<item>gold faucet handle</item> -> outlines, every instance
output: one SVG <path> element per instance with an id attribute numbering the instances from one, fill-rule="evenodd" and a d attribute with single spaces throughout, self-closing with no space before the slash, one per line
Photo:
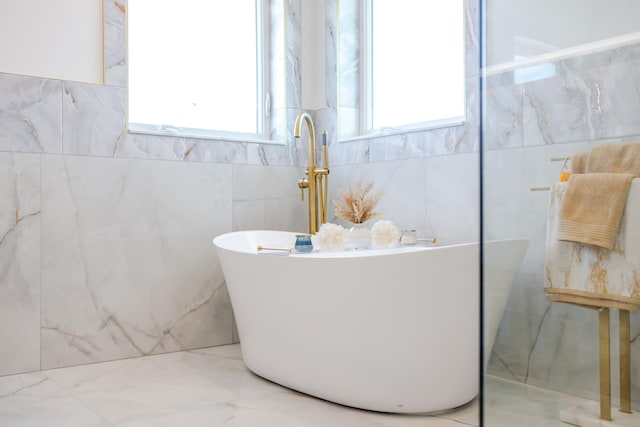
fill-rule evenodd
<path id="1" fill-rule="evenodd" d="M 303 178 L 299 180 L 298 181 L 298 186 L 301 190 L 301 200 L 304 201 L 304 189 L 309 187 L 309 183 L 308 178 Z"/>

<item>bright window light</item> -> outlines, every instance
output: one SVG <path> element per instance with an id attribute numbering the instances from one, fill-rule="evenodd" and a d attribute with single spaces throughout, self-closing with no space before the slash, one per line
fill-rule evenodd
<path id="1" fill-rule="evenodd" d="M 464 121 L 465 105 L 464 20 L 464 1 L 458 0 L 366 0 L 365 15 L 365 54 L 366 74 L 364 80 L 365 106 L 365 133 L 381 129 L 393 128 L 432 127 Z"/>
<path id="2" fill-rule="evenodd" d="M 191 135 L 249 135 L 263 137 L 269 135 L 264 107 L 266 94 L 264 57 L 264 46 L 269 44 L 263 39 L 262 22 L 263 17 L 262 0 L 183 0 L 179 2 L 167 0 L 128 0 L 128 120 L 131 131 L 144 130 Z"/>

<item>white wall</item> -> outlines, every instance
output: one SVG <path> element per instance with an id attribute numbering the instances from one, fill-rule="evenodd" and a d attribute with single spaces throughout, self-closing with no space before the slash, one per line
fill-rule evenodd
<path id="1" fill-rule="evenodd" d="M 1 11 L 0 16 L 0 72 L 91 83 L 102 83 L 103 78 L 102 17 L 102 0 L 0 0 Z"/>

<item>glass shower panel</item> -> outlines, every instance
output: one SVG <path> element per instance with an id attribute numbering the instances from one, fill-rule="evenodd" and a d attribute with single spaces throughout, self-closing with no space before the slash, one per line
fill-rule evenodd
<path id="1" fill-rule="evenodd" d="M 640 390 L 640 314 L 632 310 L 630 316 L 630 338 L 620 337 L 620 324 L 625 325 L 624 311 L 614 307 L 606 311 L 574 303 L 550 301 L 544 287 L 554 281 L 559 257 L 580 257 L 580 249 L 570 253 L 553 250 L 559 241 L 548 224 L 556 224 L 556 211 L 549 212 L 550 200 L 555 200 L 561 172 L 571 170 L 571 156 L 599 145 L 640 141 L 640 3 L 636 0 L 484 0 L 483 5 L 482 111 L 482 151 L 484 267 L 484 311 L 486 364 L 483 386 L 483 425 L 493 427 L 587 425 L 601 417 L 606 418 L 607 382 L 607 362 L 610 373 L 611 418 L 616 425 L 640 425 Z M 527 239 L 528 244 L 519 263 L 509 259 L 486 241 L 514 239 Z M 630 414 L 624 413 L 626 371 L 620 372 L 620 344 L 630 340 Z M 593 268 L 589 261 L 564 258 L 562 263 L 571 267 L 562 273 L 569 277 L 573 268 Z M 608 342 L 605 330 L 610 330 L 610 358 L 600 352 Z M 489 330 L 492 323 L 497 324 L 496 334 Z M 507 287 L 497 287 L 506 278 Z"/>

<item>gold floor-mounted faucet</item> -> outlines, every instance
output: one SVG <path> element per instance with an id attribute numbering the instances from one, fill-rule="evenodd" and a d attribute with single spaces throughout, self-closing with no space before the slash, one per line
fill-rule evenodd
<path id="1" fill-rule="evenodd" d="M 307 112 L 301 112 L 296 118 L 294 130 L 294 138 L 300 139 L 300 130 L 303 119 L 307 123 L 309 138 L 309 164 L 305 172 L 306 176 L 298 181 L 298 186 L 301 190 L 301 197 L 304 201 L 304 189 L 307 188 L 309 192 L 308 198 L 309 202 L 309 234 L 315 234 L 318 230 L 320 225 L 326 223 L 326 217 L 328 190 L 328 176 L 329 172 L 328 161 L 327 132 L 323 132 L 322 142 L 323 148 L 323 168 L 316 170 L 315 153 L 315 129 L 311 118 Z"/>

